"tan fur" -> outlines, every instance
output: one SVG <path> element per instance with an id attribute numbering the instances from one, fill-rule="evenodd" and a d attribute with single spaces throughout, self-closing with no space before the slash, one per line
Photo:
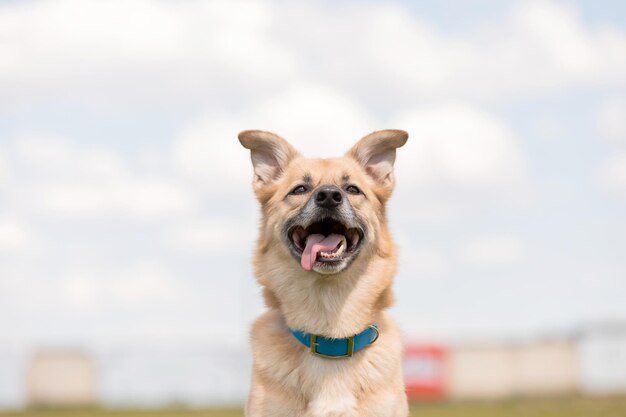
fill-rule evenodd
<path id="1" fill-rule="evenodd" d="M 407 416 L 408 410 L 401 369 L 401 335 L 395 324 L 384 311 L 393 301 L 391 286 L 396 270 L 396 250 L 387 225 L 385 204 L 392 192 L 394 180 L 392 170 L 396 148 L 403 145 L 407 137 L 403 131 L 388 131 L 376 132 L 363 138 L 344 157 L 332 159 L 304 159 L 284 140 L 269 132 L 247 131 L 240 134 L 240 142 L 252 152 L 255 175 L 253 186 L 262 209 L 262 217 L 254 262 L 254 269 L 268 309 L 253 325 L 251 335 L 253 358 L 252 386 L 246 406 L 246 417 L 304 416 L 308 417 Z M 368 236 L 356 258 L 346 269 L 334 274 L 326 275 L 303 269 L 284 243 L 281 235 L 285 221 L 300 210 L 310 196 L 285 196 L 305 175 L 310 177 L 312 186 L 332 184 L 342 187 L 346 176 L 363 191 L 365 196 L 346 195 L 355 211 L 367 224 Z M 327 359 L 315 356 L 291 335 L 289 327 L 328 337 L 345 338 L 361 332 L 373 323 L 379 325 L 380 337 L 374 344 L 345 359 Z"/>

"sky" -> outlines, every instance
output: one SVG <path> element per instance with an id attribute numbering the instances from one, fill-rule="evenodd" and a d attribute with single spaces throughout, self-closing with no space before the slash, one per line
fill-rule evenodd
<path id="1" fill-rule="evenodd" d="M 237 132 L 247 129 L 271 130 L 286 138 L 307 157 L 339 156 L 369 131 L 387 128 L 406 129 L 411 137 L 396 159 L 397 186 L 389 208 L 391 228 L 401 250 L 392 312 L 409 340 L 523 339 L 570 333 L 595 321 L 626 320 L 626 43 L 626 6 L 616 1 L 445 2 L 355 1 L 331 2 L 229 1 L 41 1 L 0 1 L 0 347 L 18 349 L 41 346 L 98 347 L 159 343 L 246 346 L 249 324 L 264 308 L 250 266 L 260 211 L 250 188 L 252 173 L 248 152 L 237 143 Z"/>

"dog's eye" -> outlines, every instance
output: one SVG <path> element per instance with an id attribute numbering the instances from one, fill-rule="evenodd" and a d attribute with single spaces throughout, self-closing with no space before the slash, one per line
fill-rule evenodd
<path id="1" fill-rule="evenodd" d="M 361 190 L 357 187 L 354 185 L 350 185 L 346 187 L 346 191 L 351 194 L 361 194 Z"/>
<path id="2" fill-rule="evenodd" d="M 308 190 L 306 186 L 302 185 L 298 185 L 289 193 L 292 195 L 298 195 L 306 193 Z"/>

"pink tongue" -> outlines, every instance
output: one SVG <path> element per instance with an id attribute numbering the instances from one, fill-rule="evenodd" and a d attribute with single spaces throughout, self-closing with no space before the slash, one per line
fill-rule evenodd
<path id="1" fill-rule="evenodd" d="M 301 264 L 304 269 L 308 271 L 312 269 L 317 258 L 317 254 L 321 251 L 331 251 L 337 247 L 343 238 L 343 236 L 338 234 L 332 234 L 326 237 L 321 234 L 312 234 L 307 237 L 306 246 L 301 257 Z"/>

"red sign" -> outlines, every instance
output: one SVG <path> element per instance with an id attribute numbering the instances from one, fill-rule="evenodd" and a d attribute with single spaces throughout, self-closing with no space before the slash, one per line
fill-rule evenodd
<path id="1" fill-rule="evenodd" d="M 408 345 L 405 347 L 404 360 L 404 375 L 407 393 L 410 399 L 433 399 L 442 398 L 445 393 L 445 377 L 444 360 L 445 352 L 443 347 L 432 345 Z"/>

